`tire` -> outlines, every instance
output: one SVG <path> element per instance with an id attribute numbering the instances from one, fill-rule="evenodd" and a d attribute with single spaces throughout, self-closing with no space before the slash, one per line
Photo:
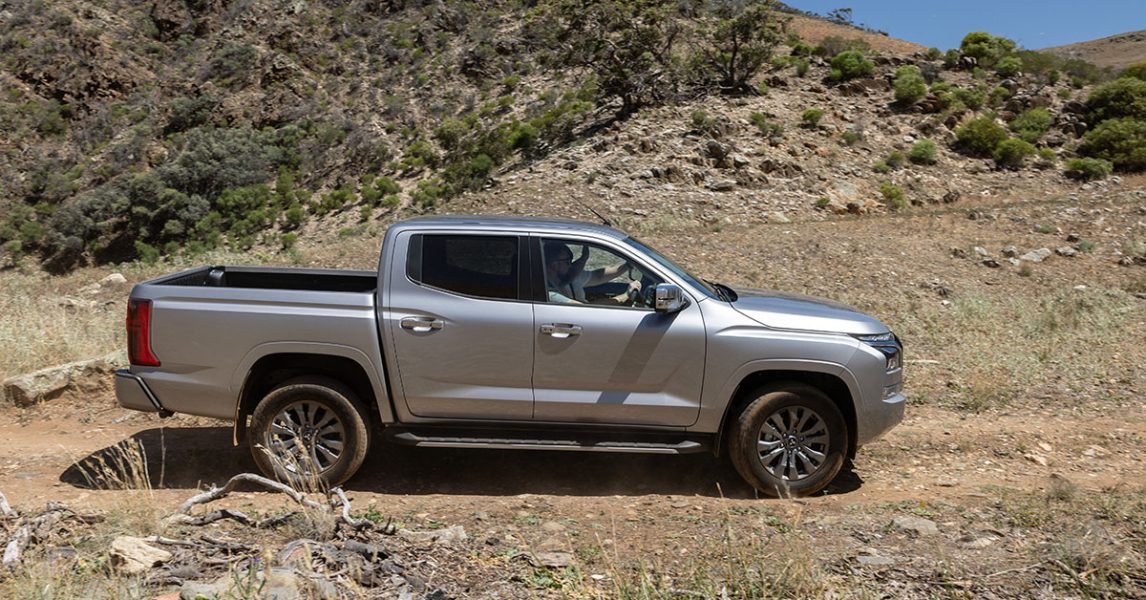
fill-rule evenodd
<path id="1" fill-rule="evenodd" d="M 808 385 L 792 383 L 766 385 L 752 392 L 748 403 L 733 422 L 728 440 L 728 452 L 734 466 L 743 479 L 760 492 L 771 497 L 798 497 L 811 495 L 825 488 L 837 475 L 845 463 L 848 444 L 848 430 L 840 411 L 833 401 L 818 389 Z"/>
<path id="2" fill-rule="evenodd" d="M 286 381 L 263 398 L 253 412 L 249 432 L 249 444 L 252 455 L 260 470 L 267 476 L 302 490 L 326 489 L 339 485 L 354 475 L 363 463 L 370 444 L 370 432 L 365 421 L 366 410 L 354 393 L 337 380 L 321 377 L 303 377 Z M 309 438 L 309 442 L 299 445 L 299 438 Z"/>

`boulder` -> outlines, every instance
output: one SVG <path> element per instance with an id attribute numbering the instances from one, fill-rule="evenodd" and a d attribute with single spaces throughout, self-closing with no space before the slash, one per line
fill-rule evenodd
<path id="1" fill-rule="evenodd" d="M 929 536 L 938 535 L 939 531 L 937 526 L 934 522 L 924 518 L 912 516 L 898 516 L 893 519 L 892 528 L 916 536 Z"/>
<path id="2" fill-rule="evenodd" d="M 1041 248 L 1029 252 L 1020 257 L 1021 260 L 1025 261 L 1038 263 L 1043 261 L 1052 255 L 1052 251 L 1048 248 Z"/>
<path id="3" fill-rule="evenodd" d="M 114 371 L 116 364 L 122 363 L 122 357 L 117 353 L 100 358 L 71 363 L 9 378 L 0 383 L 0 394 L 5 401 L 22 407 L 57 398 L 70 390 L 77 390 L 88 393 L 106 389 L 110 379 L 108 375 Z"/>

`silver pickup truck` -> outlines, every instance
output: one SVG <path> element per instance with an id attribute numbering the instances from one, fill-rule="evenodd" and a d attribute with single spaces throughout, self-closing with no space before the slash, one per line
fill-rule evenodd
<path id="1" fill-rule="evenodd" d="M 208 266 L 141 283 L 131 291 L 127 321 L 130 369 L 116 372 L 116 395 L 121 406 L 166 416 L 176 412 L 234 420 L 235 444 L 248 440 L 255 461 L 265 473 L 287 481 L 309 478 L 334 486 L 357 472 L 380 432 L 389 442 L 421 446 L 659 453 L 726 452 L 743 479 L 766 495 L 800 496 L 823 490 L 860 446 L 877 438 L 903 419 L 902 344 L 883 322 L 831 301 L 780 293 L 734 289 L 695 277 L 643 243 L 610 227 L 573 221 L 475 217 L 433 217 L 395 223 L 384 236 L 378 272 Z"/>

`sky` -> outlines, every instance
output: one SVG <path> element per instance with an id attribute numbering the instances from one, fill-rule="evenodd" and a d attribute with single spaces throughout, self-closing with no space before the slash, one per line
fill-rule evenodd
<path id="1" fill-rule="evenodd" d="M 834 9 L 848 7 L 852 9 L 853 22 L 887 32 L 893 37 L 944 50 L 957 47 L 965 34 L 971 31 L 985 31 L 1012 39 L 1026 49 L 1037 49 L 1095 39 L 1125 32 L 1146 29 L 1146 0 L 853 0 L 784 0 L 792 7 L 825 15 Z"/>

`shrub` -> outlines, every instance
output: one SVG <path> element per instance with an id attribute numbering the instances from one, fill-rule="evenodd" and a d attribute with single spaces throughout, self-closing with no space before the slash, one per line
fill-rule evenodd
<path id="1" fill-rule="evenodd" d="M 1053 167 L 1056 162 L 1058 157 L 1054 150 L 1045 147 L 1043 148 L 1039 148 L 1037 154 L 1039 161 L 1037 166 L 1041 169 Z"/>
<path id="2" fill-rule="evenodd" d="M 193 97 L 180 97 L 172 101 L 170 105 L 170 113 L 163 131 L 165 135 L 184 131 L 207 124 L 213 112 L 219 104 L 219 100 L 212 96 L 204 95 Z"/>
<path id="3" fill-rule="evenodd" d="M 1048 71 L 1046 75 L 1046 80 L 1048 84 L 1053 86 L 1058 84 L 1061 78 L 1061 73 L 1057 69 L 1053 69 Z"/>
<path id="4" fill-rule="evenodd" d="M 926 95 L 928 90 L 927 85 L 918 68 L 913 65 L 906 65 L 897 69 L 893 83 L 894 93 L 896 101 L 905 106 L 916 103 Z"/>
<path id="5" fill-rule="evenodd" d="M 795 61 L 796 72 L 797 76 L 802 77 L 806 76 L 807 72 L 809 71 L 810 65 L 810 61 L 806 58 L 800 58 Z"/>
<path id="6" fill-rule="evenodd" d="M 1003 104 L 1013 94 L 1006 88 L 999 86 L 992 90 L 987 101 L 991 107 L 997 107 Z"/>
<path id="7" fill-rule="evenodd" d="M 702 109 L 697 109 L 691 113 L 690 118 L 693 128 L 702 131 L 708 131 L 715 122 L 714 118 Z"/>
<path id="8" fill-rule="evenodd" d="M 963 55 L 975 58 L 980 65 L 988 67 L 994 65 L 1004 56 L 1014 50 L 1016 43 L 1006 38 L 993 36 L 985 32 L 970 32 L 961 40 L 960 50 Z"/>
<path id="9" fill-rule="evenodd" d="M 798 57 L 806 57 L 811 55 L 813 50 L 812 47 L 801 41 L 797 41 L 791 48 L 790 55 Z"/>
<path id="10" fill-rule="evenodd" d="M 925 139 L 919 141 L 914 144 L 908 154 L 908 158 L 913 164 L 930 165 L 937 163 L 937 147 L 935 143 L 930 140 Z"/>
<path id="11" fill-rule="evenodd" d="M 1146 170 L 1146 120 L 1127 118 L 1106 120 L 1085 134 L 1080 150 L 1082 154 L 1107 160 L 1118 170 L 1133 171 Z"/>
<path id="12" fill-rule="evenodd" d="M 944 53 L 939 49 L 935 47 L 932 47 L 927 50 L 926 56 L 928 60 L 938 60 L 944 58 Z"/>
<path id="13" fill-rule="evenodd" d="M 874 64 L 865 58 L 863 54 L 856 50 L 849 50 L 837 54 L 831 61 L 831 73 L 829 78 L 834 81 L 844 81 L 861 77 L 871 76 L 874 71 Z"/>
<path id="14" fill-rule="evenodd" d="M 824 115 L 824 111 L 816 108 L 810 108 L 803 111 L 801 118 L 804 124 L 809 127 L 816 127 Z"/>
<path id="15" fill-rule="evenodd" d="M 980 86 L 974 89 L 955 88 L 954 93 L 956 98 L 971 110 L 978 110 L 982 108 L 986 100 L 986 96 L 985 92 Z"/>
<path id="16" fill-rule="evenodd" d="M 289 250 L 295 247 L 299 238 L 298 234 L 293 232 L 292 232 L 282 234 L 280 238 L 281 248 L 284 250 Z"/>
<path id="17" fill-rule="evenodd" d="M 881 160 L 873 164 L 873 171 L 880 174 L 886 174 L 891 172 L 891 167 Z"/>
<path id="18" fill-rule="evenodd" d="M 1093 125 L 1109 119 L 1128 117 L 1139 119 L 1146 119 L 1146 81 L 1136 78 L 1125 77 L 1097 86 L 1090 94 L 1087 100 L 1087 107 L 1089 112 L 1088 119 Z"/>
<path id="19" fill-rule="evenodd" d="M 182 148 L 174 159 L 156 171 L 166 185 L 189 195 L 196 194 L 212 200 L 225 189 L 245 186 L 269 180 L 271 168 L 283 159 L 284 153 L 276 146 L 273 134 L 256 131 L 248 127 L 232 128 L 200 127 L 187 132 Z"/>
<path id="20" fill-rule="evenodd" d="M 892 151 L 886 158 L 884 162 L 890 167 L 894 169 L 899 169 L 906 163 L 906 157 L 901 151 Z"/>
<path id="21" fill-rule="evenodd" d="M 992 157 L 996 147 L 1008 137 L 1006 129 L 996 123 L 993 116 L 981 116 L 967 122 L 956 130 L 957 146 L 963 152 L 970 155 L 980 157 Z"/>
<path id="22" fill-rule="evenodd" d="M 841 135 L 842 139 L 846 145 L 851 146 L 862 140 L 864 136 L 860 132 L 852 130 L 847 130 Z"/>
<path id="23" fill-rule="evenodd" d="M 866 52 L 870 51 L 870 44 L 858 38 L 845 39 L 837 36 L 827 36 L 813 50 L 814 55 L 826 57 L 833 57 L 846 51 L 851 51 Z"/>
<path id="24" fill-rule="evenodd" d="M 996 68 L 997 74 L 1003 77 L 1013 77 L 1019 74 L 1023 68 L 1023 62 L 1018 56 L 1006 56 L 998 61 Z"/>
<path id="25" fill-rule="evenodd" d="M 891 210 L 900 210 L 908 207 L 908 203 L 901 187 L 894 185 L 890 180 L 884 180 L 880 185 L 879 191 L 884 198 L 888 203 Z"/>
<path id="26" fill-rule="evenodd" d="M 1135 79 L 1146 81 L 1146 59 L 1132 64 L 1125 69 L 1121 74 L 1121 77 L 1126 77 L 1137 78 Z"/>
<path id="27" fill-rule="evenodd" d="M 782 134 L 783 130 L 782 124 L 772 123 L 768 120 L 767 116 L 759 112 L 753 112 L 750 116 L 751 122 L 767 137 L 777 137 Z"/>
<path id="28" fill-rule="evenodd" d="M 1034 155 L 1036 151 L 1035 147 L 1031 144 L 1023 140 L 1015 138 L 1009 138 L 999 143 L 992 154 L 996 162 L 1000 167 L 1016 169 L 1021 167 L 1025 161 L 1027 157 Z"/>
<path id="29" fill-rule="evenodd" d="M 1089 181 L 1103 179 L 1111 175 L 1114 166 L 1107 160 L 1091 158 L 1077 158 L 1066 162 L 1064 174 L 1069 178 L 1084 181 Z"/>
<path id="30" fill-rule="evenodd" d="M 1009 128 L 1021 139 L 1030 143 L 1035 143 L 1053 124 L 1054 119 L 1050 112 L 1043 108 L 1034 108 L 1024 112 L 1008 124 Z"/>

